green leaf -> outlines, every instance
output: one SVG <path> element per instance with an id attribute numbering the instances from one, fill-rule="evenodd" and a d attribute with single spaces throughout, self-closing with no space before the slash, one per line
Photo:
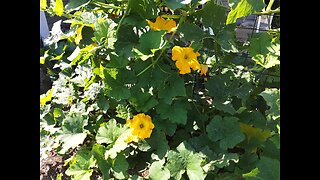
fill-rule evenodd
<path id="1" fill-rule="evenodd" d="M 115 142 L 125 130 L 125 129 L 121 127 L 122 126 L 118 124 L 115 119 L 111 119 L 106 123 L 101 124 L 96 136 L 96 139 L 97 143 L 101 144 L 104 143 L 108 144 L 115 143 Z"/>
<path id="2" fill-rule="evenodd" d="M 226 22 L 227 26 L 229 24 L 235 23 L 238 18 L 242 17 L 247 16 L 255 12 L 260 12 L 265 6 L 264 1 L 262 0 L 240 0 L 239 4 L 238 2 L 235 8 L 231 8 L 231 10 L 228 14 Z"/>
<path id="3" fill-rule="evenodd" d="M 107 19 L 103 18 L 99 18 L 94 24 L 94 35 L 96 40 L 100 45 L 103 41 L 107 48 L 109 48 L 113 49 L 114 47 L 114 43 L 116 42 L 115 33 L 115 28 L 117 24 L 110 19 L 108 17 Z"/>
<path id="4" fill-rule="evenodd" d="M 258 161 L 257 168 L 254 169 L 250 172 L 246 174 L 244 174 L 242 175 L 248 179 L 265 179 L 280 180 L 280 163 L 278 160 L 265 157 L 260 157 L 262 158 Z"/>
<path id="5" fill-rule="evenodd" d="M 163 102 L 161 102 L 156 106 L 156 110 L 158 114 L 159 113 L 161 118 L 164 119 L 169 119 L 172 123 L 181 124 L 185 125 L 187 121 L 187 111 L 190 107 L 190 105 L 188 103 L 180 101 L 178 101 L 174 103 L 170 105 L 169 105 Z"/>
<path id="6" fill-rule="evenodd" d="M 177 126 L 177 124 L 173 123 L 172 122 L 168 120 L 164 120 L 159 118 L 153 118 L 153 122 L 155 126 L 155 129 L 158 131 L 162 131 L 167 135 L 171 136 L 175 133 Z"/>
<path id="7" fill-rule="evenodd" d="M 250 149 L 245 148 L 245 153 L 240 156 L 238 164 L 239 168 L 243 169 L 243 172 L 249 172 L 254 168 L 255 168 L 259 159 L 257 155 L 254 153 L 250 152 Z"/>
<path id="8" fill-rule="evenodd" d="M 52 90 L 52 88 L 46 92 L 46 94 L 41 95 L 40 98 L 40 105 L 43 106 L 48 102 L 51 101 L 52 97 L 53 88 Z"/>
<path id="9" fill-rule="evenodd" d="M 176 97 L 182 96 L 186 96 L 186 91 L 185 86 L 184 79 L 178 76 L 174 75 L 175 76 L 171 76 L 165 83 L 165 86 L 163 86 L 159 87 L 158 92 L 159 90 L 158 97 L 162 99 L 163 99 L 164 102 L 168 104 L 171 104 L 173 99 Z"/>
<path id="10" fill-rule="evenodd" d="M 178 180 L 181 179 L 183 173 L 184 174 L 185 172 L 185 168 L 186 164 L 185 160 L 186 158 L 184 154 L 182 155 L 178 155 L 180 154 L 175 151 L 172 151 L 172 150 L 168 152 L 168 156 L 167 161 L 168 161 L 165 167 L 170 171 L 170 174 L 173 178 Z M 184 157 L 181 157 L 182 156 Z"/>
<path id="11" fill-rule="evenodd" d="M 127 172 L 129 165 L 124 155 L 122 154 L 118 154 L 114 160 L 113 161 L 112 172 L 115 178 L 119 179 L 123 179 L 127 178 L 128 174 Z"/>
<path id="12" fill-rule="evenodd" d="M 187 174 L 189 178 L 189 179 L 198 180 L 204 180 L 206 176 L 206 175 L 203 170 L 201 166 L 202 160 L 202 159 L 198 154 L 194 154 L 188 158 L 187 165 L 186 170 L 187 168 Z"/>
<path id="13" fill-rule="evenodd" d="M 175 10 L 179 8 L 181 8 L 185 6 L 185 5 L 190 3 L 192 1 L 190 0 L 165 0 L 165 3 L 170 9 Z"/>
<path id="14" fill-rule="evenodd" d="M 110 106 L 108 101 L 107 100 L 104 96 L 103 94 L 99 94 L 99 96 L 97 102 L 98 107 L 104 112 L 102 113 L 107 113 L 107 109 L 108 110 Z"/>
<path id="15" fill-rule="evenodd" d="M 131 71 L 123 69 L 120 71 L 114 70 L 117 72 L 109 71 L 108 73 L 108 69 L 105 69 L 104 71 L 105 83 L 109 86 L 110 90 L 107 93 L 107 95 L 117 100 L 126 99 L 128 99 L 131 95 L 129 88 L 128 89 L 127 84 L 131 84 L 135 82 L 135 76 L 133 71 Z M 112 77 L 112 76 L 116 76 L 117 77 Z M 116 75 L 113 73 L 117 73 Z"/>
<path id="16" fill-rule="evenodd" d="M 105 153 L 105 158 L 107 159 L 109 156 L 112 159 L 116 158 L 117 154 L 127 148 L 128 145 L 126 141 L 131 134 L 131 130 L 125 127 L 122 127 L 126 129 L 116 140 L 110 149 L 108 149 Z"/>
<path id="17" fill-rule="evenodd" d="M 47 6 L 47 0 L 40 0 L 40 10 L 46 10 Z"/>
<path id="18" fill-rule="evenodd" d="M 77 10 L 82 7 L 88 5 L 90 0 L 70 0 L 65 6 L 65 10 L 69 12 L 72 11 Z"/>
<path id="19" fill-rule="evenodd" d="M 72 179 L 79 180 L 90 180 L 90 176 L 92 175 L 93 169 L 91 169 L 95 166 L 96 162 L 93 155 L 92 156 L 91 152 L 85 149 L 82 149 L 77 152 L 77 154 L 72 159 L 70 163 L 68 164 L 70 165 L 66 172 L 65 172 L 67 175 L 72 177 Z"/>
<path id="20" fill-rule="evenodd" d="M 214 101 L 225 102 L 227 99 L 229 94 L 228 91 L 228 86 L 226 86 L 230 83 L 225 83 L 229 81 L 228 80 L 226 76 L 222 75 L 218 76 L 213 76 L 209 79 L 205 85 L 209 92 L 208 92 L 210 96 L 213 96 L 214 100 Z"/>
<path id="21" fill-rule="evenodd" d="M 199 136 L 190 138 L 189 140 L 188 138 L 188 143 L 197 151 L 203 150 L 202 149 L 206 146 L 211 143 L 212 143 L 206 134 L 202 133 L 204 134 L 202 134 Z"/>
<path id="22" fill-rule="evenodd" d="M 88 123 L 88 118 L 84 118 L 81 114 L 76 114 L 72 116 L 68 116 L 63 120 L 62 129 L 58 134 L 59 134 L 57 138 L 63 143 L 62 148 L 59 152 L 61 154 L 65 154 L 70 148 L 74 148 L 76 147 L 83 142 L 87 135 L 85 130 L 84 129 L 84 125 L 85 127 Z"/>
<path id="23" fill-rule="evenodd" d="M 159 131 L 157 130 L 153 132 L 152 136 L 148 139 L 146 140 L 149 144 L 151 148 L 152 151 L 154 151 L 152 158 L 158 160 L 159 160 L 165 157 L 165 156 L 169 150 L 169 148 L 168 141 L 167 141 L 165 133 L 163 131 Z"/>
<path id="24" fill-rule="evenodd" d="M 226 167 L 230 165 L 230 161 L 235 161 L 233 162 L 238 163 L 239 159 L 239 158 L 238 154 L 234 153 L 223 153 L 221 154 L 213 161 L 212 162 L 213 165 L 219 168 L 221 168 Z"/>
<path id="25" fill-rule="evenodd" d="M 201 180 L 205 179 L 206 175 L 203 170 L 201 166 L 202 159 L 199 153 L 195 153 L 193 148 L 186 142 L 182 142 L 176 149 L 178 150 L 176 151 L 170 150 L 168 153 L 168 157 L 167 161 L 166 168 L 168 168 L 172 177 L 176 179 L 181 179 L 182 175 L 183 174 L 187 171 L 187 176 L 188 174 L 189 179 Z"/>
<path id="26" fill-rule="evenodd" d="M 268 89 L 267 87 L 267 89 L 259 94 L 260 95 L 264 98 L 267 103 L 267 105 L 271 108 L 266 111 L 266 112 L 269 116 L 270 114 L 273 120 L 274 120 L 280 117 L 280 90 L 275 88 L 272 88 Z"/>
<path id="27" fill-rule="evenodd" d="M 167 168 L 163 166 L 165 162 L 164 160 L 159 160 L 161 161 L 156 161 L 151 164 L 149 171 L 149 178 L 152 180 L 156 180 L 161 179 L 166 180 L 170 179 L 170 172 Z"/>
<path id="28" fill-rule="evenodd" d="M 115 99 L 119 100 L 123 99 L 127 99 L 131 96 L 130 91 L 129 89 L 120 84 L 118 85 L 116 85 L 112 86 L 112 90 L 108 93 L 109 96 L 114 98 Z"/>
<path id="29" fill-rule="evenodd" d="M 231 102 L 230 101 L 226 101 L 222 103 L 217 101 L 213 101 L 213 104 L 217 109 L 230 114 L 233 115 L 237 112 L 236 111 Z"/>
<path id="30" fill-rule="evenodd" d="M 238 119 L 239 118 L 233 117 L 226 117 L 222 118 L 221 116 L 217 115 L 213 117 L 213 118 L 207 126 L 206 131 L 208 134 L 209 139 L 215 142 L 219 141 L 220 147 L 223 149 L 233 148 L 236 145 L 241 142 L 245 139 L 245 136 L 240 130 Z"/>
<path id="31" fill-rule="evenodd" d="M 267 69 L 279 64 L 280 64 L 280 60 L 278 58 L 280 54 L 280 46 L 278 41 L 277 43 L 277 39 L 272 39 L 272 37 L 269 33 L 265 32 L 261 32 L 263 33 L 254 34 L 250 41 L 250 45 L 248 49 L 248 51 L 253 60 L 258 64 Z"/>
<path id="32" fill-rule="evenodd" d="M 55 180 L 62 180 L 63 175 L 64 174 L 61 173 L 57 174 L 57 175 Z"/>
<path id="33" fill-rule="evenodd" d="M 134 106 L 136 110 L 136 111 L 141 112 L 146 112 L 154 107 L 158 104 L 158 102 L 149 92 L 145 92 L 140 89 L 133 87 L 131 93 L 132 91 L 132 95 L 129 100 L 130 104 Z"/>
<path id="34" fill-rule="evenodd" d="M 144 19 L 151 19 L 156 18 L 159 11 L 159 10 L 155 1 L 153 0 L 131 0 L 130 2 L 129 0 L 128 8 L 132 9 L 131 10 L 130 15 L 131 13 L 139 15 Z"/>
<path id="35" fill-rule="evenodd" d="M 207 37 L 209 37 L 213 38 L 212 36 L 204 32 L 200 27 L 193 23 L 187 22 L 186 22 L 180 27 L 179 27 L 177 31 L 183 34 L 183 39 L 186 41 L 194 41 L 196 42 Z"/>
<path id="36" fill-rule="evenodd" d="M 106 63 L 106 67 L 113 68 L 125 68 L 128 64 L 129 62 L 130 61 L 123 56 L 121 56 L 114 54 L 109 54 L 110 58 L 110 61 L 107 65 Z"/>
<path id="37" fill-rule="evenodd" d="M 225 26 L 226 18 L 226 14 L 227 8 L 223 6 L 217 4 L 213 1 L 210 1 L 206 3 L 203 9 L 199 10 L 196 14 L 199 18 L 202 18 L 203 25 L 207 28 L 210 27 L 212 28 L 214 33 L 216 34 Z"/>
<path id="38" fill-rule="evenodd" d="M 208 94 L 214 98 L 213 101 L 216 101 L 222 103 L 226 103 L 226 101 L 232 101 L 231 96 L 235 96 L 241 99 L 243 103 L 246 102 L 247 98 L 249 97 L 250 93 L 252 90 L 252 85 L 251 85 L 244 79 L 240 79 L 236 77 L 235 76 L 233 72 L 229 71 L 225 72 L 227 73 L 217 75 L 213 75 L 205 84 L 205 87 L 209 90 Z"/>
<path id="39" fill-rule="evenodd" d="M 54 9 L 54 13 L 58 16 L 61 16 L 62 15 L 64 11 L 64 7 L 63 2 L 62 0 L 55 0 L 55 5 L 53 11 Z"/>
<path id="40" fill-rule="evenodd" d="M 236 40 L 235 32 L 233 30 L 233 32 L 229 30 L 226 28 L 223 29 L 225 30 L 218 32 L 216 38 L 215 38 L 217 43 L 221 46 L 222 50 L 229 53 L 231 52 L 235 53 L 239 52 L 237 48 L 237 46 L 235 42 Z"/>
<path id="41" fill-rule="evenodd" d="M 143 139 L 139 141 L 138 144 L 138 149 L 141 151 L 145 152 L 150 150 L 151 148 L 151 147 L 148 142 L 144 139 Z"/>
<path id="42" fill-rule="evenodd" d="M 245 174 L 243 174 L 243 178 L 244 177 L 247 179 L 254 179 L 256 178 L 252 178 L 254 177 L 258 176 L 256 175 L 260 173 L 258 172 L 260 172 L 258 168 L 254 168 L 253 170 Z M 259 179 L 258 177 L 257 179 Z"/>
<path id="43" fill-rule="evenodd" d="M 109 173 L 111 166 L 111 165 L 104 157 L 105 152 L 106 150 L 104 146 L 99 144 L 94 144 L 91 151 L 93 155 L 97 161 L 98 167 L 101 172 L 102 172 L 103 178 L 104 179 L 109 179 L 110 175 Z"/>
<path id="44" fill-rule="evenodd" d="M 163 35 L 166 33 L 163 31 L 149 31 L 141 35 L 139 40 L 140 46 L 139 44 L 138 50 L 142 53 L 146 55 L 150 54 L 152 53 L 153 55 L 155 51 L 161 49 L 165 42 L 163 39 Z"/>
<path id="45" fill-rule="evenodd" d="M 154 54 L 149 54 L 147 55 L 142 53 L 142 52 L 135 48 L 132 49 L 132 50 L 135 54 L 134 53 L 135 57 L 139 58 L 144 61 L 148 59 L 149 59 L 149 58 L 154 56 Z"/>
<path id="46" fill-rule="evenodd" d="M 262 150 L 261 154 L 262 156 L 274 159 L 280 160 L 280 150 L 272 140 L 268 139 L 267 141 L 263 143 L 260 147 Z"/>
<path id="47" fill-rule="evenodd" d="M 237 116 L 242 120 L 240 121 L 249 124 L 251 124 L 258 128 L 265 129 L 267 121 L 265 117 L 261 112 L 257 111 L 246 111 Z"/>
<path id="48" fill-rule="evenodd" d="M 132 48 L 138 45 L 139 43 L 139 36 L 134 33 L 132 25 L 122 24 L 118 30 L 117 36 L 117 40 L 114 46 L 116 51 L 119 56 L 123 56 L 125 58 L 131 57 L 132 55 Z"/>
<path id="49" fill-rule="evenodd" d="M 123 21 L 123 24 L 133 25 L 132 26 L 141 29 L 139 28 L 143 28 L 147 26 L 148 24 L 146 20 L 147 19 L 145 19 L 138 15 L 134 14 L 130 14 L 128 15 L 127 15 Z"/>
<path id="50" fill-rule="evenodd" d="M 81 53 L 80 52 L 81 50 L 78 45 L 74 50 L 71 55 L 66 58 L 70 61 L 73 61 L 71 62 L 75 65 L 77 61 L 81 58 Z"/>

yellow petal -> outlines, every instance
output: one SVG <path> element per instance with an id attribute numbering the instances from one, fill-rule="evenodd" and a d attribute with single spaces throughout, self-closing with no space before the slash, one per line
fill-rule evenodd
<path id="1" fill-rule="evenodd" d="M 182 48 L 178 46 L 174 46 L 172 49 L 172 60 L 175 61 L 183 58 L 184 55 L 183 50 Z"/>
<path id="2" fill-rule="evenodd" d="M 200 77 L 202 75 L 206 75 L 206 74 L 208 70 L 208 66 L 206 65 L 202 65 L 201 63 L 200 73 Z"/>
<path id="3" fill-rule="evenodd" d="M 173 20 L 167 20 L 164 26 L 164 29 L 168 31 L 169 32 L 171 32 L 175 30 L 176 28 L 176 22 Z"/>
<path id="4" fill-rule="evenodd" d="M 189 61 L 189 63 L 190 67 L 194 70 L 200 70 L 201 68 L 201 66 L 197 60 L 198 59 L 191 59 L 191 61 Z"/>
<path id="5" fill-rule="evenodd" d="M 248 137 L 249 139 L 251 138 L 255 138 L 263 142 L 267 140 L 267 138 L 271 137 L 272 136 L 271 131 L 267 130 L 263 131 L 262 129 L 253 127 L 250 125 L 244 123 L 240 123 L 240 127 L 241 131 L 245 133 Z"/>
<path id="6" fill-rule="evenodd" d="M 157 31 L 163 30 L 167 30 L 169 32 L 173 31 L 174 29 L 175 31 L 176 26 L 176 22 L 173 20 L 166 20 L 164 19 L 160 16 L 159 15 L 156 19 L 156 21 L 154 23 L 149 20 L 147 20 L 148 23 L 151 29 Z"/>
<path id="7" fill-rule="evenodd" d="M 182 74 L 186 74 L 191 72 L 189 64 L 182 60 L 178 60 L 180 61 L 176 61 L 176 63 L 175 63 L 177 68 L 179 69 L 179 73 Z"/>

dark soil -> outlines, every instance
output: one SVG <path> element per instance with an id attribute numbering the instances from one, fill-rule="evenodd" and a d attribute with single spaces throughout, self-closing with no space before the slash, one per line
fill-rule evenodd
<path id="1" fill-rule="evenodd" d="M 65 160 L 69 158 L 76 153 L 76 149 L 69 153 L 68 154 L 67 156 L 63 158 L 63 157 L 59 155 L 54 151 L 49 152 L 48 157 L 40 161 L 40 180 L 55 180 L 58 174 L 62 173 L 62 180 L 71 180 L 71 178 L 67 175 L 65 173 L 66 170 L 68 169 L 69 165 L 64 166 L 65 162 Z M 102 176 L 100 172 L 94 171 L 93 172 L 90 178 L 92 180 L 102 180 Z"/>
<path id="2" fill-rule="evenodd" d="M 60 173 L 62 173 L 63 174 L 62 179 L 65 180 L 70 180 L 71 178 L 66 175 L 65 172 L 67 170 L 68 166 L 63 166 L 64 164 L 64 159 L 54 151 L 51 151 L 48 155 L 48 157 L 44 159 L 40 162 L 40 180 L 49 180 L 56 179 L 56 176 Z"/>

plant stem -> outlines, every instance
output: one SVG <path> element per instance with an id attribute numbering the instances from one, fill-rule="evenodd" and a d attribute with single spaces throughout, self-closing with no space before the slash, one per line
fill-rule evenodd
<path id="1" fill-rule="evenodd" d="M 274 0 L 270 0 L 266 9 L 266 11 L 270 11 L 272 6 L 274 2 Z"/>
<path id="2" fill-rule="evenodd" d="M 164 14 L 162 15 L 161 16 L 161 17 L 168 18 L 174 18 L 178 19 L 182 16 L 180 15 L 170 15 Z"/>
<path id="3" fill-rule="evenodd" d="M 129 7 L 126 11 L 125 9 L 125 12 L 119 22 L 116 30 L 116 36 L 118 33 L 118 31 L 126 15 L 128 15 L 131 9 Z"/>
<path id="4" fill-rule="evenodd" d="M 274 10 L 271 10 L 262 12 L 258 12 L 252 14 L 254 15 L 269 15 L 273 13 L 280 13 L 280 7 Z"/>
<path id="5" fill-rule="evenodd" d="M 121 7 L 113 5 L 107 4 L 100 2 L 97 1 L 92 3 L 93 4 L 100 7 L 105 8 L 118 9 L 123 10 L 126 8 L 122 7 Z"/>

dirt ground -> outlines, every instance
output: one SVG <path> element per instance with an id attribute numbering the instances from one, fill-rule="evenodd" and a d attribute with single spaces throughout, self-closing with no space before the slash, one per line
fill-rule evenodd
<path id="1" fill-rule="evenodd" d="M 68 180 L 72 178 L 67 178 L 67 176 L 65 173 L 66 169 L 67 171 L 67 166 L 63 166 L 64 162 L 64 159 L 59 155 L 53 151 L 51 151 L 48 155 L 48 157 L 40 161 L 40 180 L 49 180 L 56 179 L 56 176 L 60 173 L 62 173 L 64 178 L 62 179 L 64 180 Z"/>

